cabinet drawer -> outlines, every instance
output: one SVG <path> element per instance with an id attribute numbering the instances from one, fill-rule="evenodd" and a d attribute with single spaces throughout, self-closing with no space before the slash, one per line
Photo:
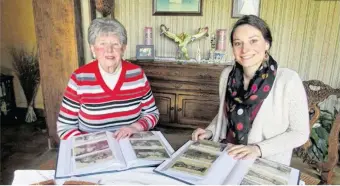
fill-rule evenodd
<path id="1" fill-rule="evenodd" d="M 160 80 L 156 80 L 154 81 L 150 81 L 151 86 L 153 91 L 158 91 L 156 92 L 167 90 L 174 90 L 183 91 L 198 92 L 196 93 L 202 92 L 207 93 L 218 94 L 218 85 L 213 83 L 199 83 L 201 84 L 196 83 L 178 82 L 180 81 L 174 82 L 164 81 Z"/>

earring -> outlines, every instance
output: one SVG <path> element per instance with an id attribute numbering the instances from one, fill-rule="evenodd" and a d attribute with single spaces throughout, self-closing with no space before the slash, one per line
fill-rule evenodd
<path id="1" fill-rule="evenodd" d="M 96 59 L 96 57 L 95 53 L 92 53 L 93 58 Z"/>
<path id="2" fill-rule="evenodd" d="M 269 59 L 269 53 L 267 49 L 265 52 L 265 54 L 264 61 L 268 61 Z"/>

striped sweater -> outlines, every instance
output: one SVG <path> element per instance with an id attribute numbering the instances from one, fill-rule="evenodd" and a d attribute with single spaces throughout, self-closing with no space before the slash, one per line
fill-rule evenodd
<path id="1" fill-rule="evenodd" d="M 129 125 L 137 122 L 146 130 L 152 129 L 158 121 L 159 117 L 159 112 L 155 104 L 155 101 L 148 81 L 142 69 L 138 66 L 126 61 L 122 61 L 122 70 L 117 83 L 113 90 L 108 87 L 101 76 L 98 65 L 98 61 L 94 61 L 76 70 L 71 76 L 64 94 L 57 122 L 57 133 L 61 139 L 66 139 L 72 136 L 78 135 L 83 133 L 101 131 L 105 130 L 112 131 L 119 129 L 120 127 Z"/>

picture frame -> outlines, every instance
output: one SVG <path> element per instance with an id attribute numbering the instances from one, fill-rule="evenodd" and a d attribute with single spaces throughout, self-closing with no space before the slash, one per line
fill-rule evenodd
<path id="1" fill-rule="evenodd" d="M 150 61 L 154 60 L 155 56 L 154 45 L 136 45 L 136 59 L 141 60 L 152 60 Z"/>
<path id="2" fill-rule="evenodd" d="M 227 59 L 227 55 L 226 51 L 214 51 L 213 58 L 214 62 L 217 63 L 225 63 Z"/>
<path id="3" fill-rule="evenodd" d="M 160 15 L 184 16 L 202 16 L 202 10 L 203 0 L 189 0 L 191 1 L 185 0 L 153 0 L 153 15 L 157 16 Z"/>
<path id="4" fill-rule="evenodd" d="M 260 0 L 232 0 L 232 8 L 231 17 L 234 18 L 239 18 L 243 16 L 244 15 L 252 15 L 259 16 L 260 10 Z"/>
<path id="5" fill-rule="evenodd" d="M 223 59 L 226 54 L 226 52 L 224 51 L 215 51 L 214 54 L 214 60 L 221 61 Z"/>

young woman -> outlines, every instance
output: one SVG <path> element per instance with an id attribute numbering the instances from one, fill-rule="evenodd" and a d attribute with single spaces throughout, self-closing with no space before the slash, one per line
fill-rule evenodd
<path id="1" fill-rule="evenodd" d="M 228 143 L 228 153 L 236 159 L 243 159 L 261 157 L 284 164 L 289 165 L 290 163 L 293 148 L 300 146 L 306 142 L 309 136 L 309 124 L 307 97 L 301 80 L 299 76 L 295 71 L 285 68 L 281 68 L 278 64 L 268 53 L 272 43 L 272 38 L 270 30 L 265 22 L 261 19 L 253 15 L 243 17 L 236 22 L 231 32 L 230 39 L 236 64 L 232 67 L 228 67 L 221 73 L 219 90 L 220 96 L 220 106 L 218 114 L 206 129 L 197 128 L 192 135 L 193 140 L 204 139 L 211 139 Z"/>

